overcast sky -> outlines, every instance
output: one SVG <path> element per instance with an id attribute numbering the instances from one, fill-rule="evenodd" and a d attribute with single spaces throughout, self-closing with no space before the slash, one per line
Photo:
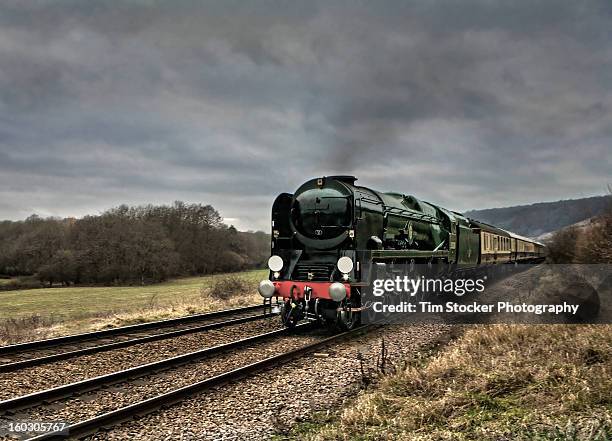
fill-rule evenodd
<path id="1" fill-rule="evenodd" d="M 342 173 L 358 175 L 359 183 L 375 189 L 408 193 L 455 210 L 503 206 L 603 194 L 612 174 L 612 1 L 400 1 L 394 2 L 234 1 L 14 1 L 0 4 L 0 218 L 19 219 L 34 213 L 44 216 L 83 216 L 120 204 L 169 203 L 175 200 L 211 204 L 240 229 L 268 229 L 270 205 L 278 192 L 292 191 L 309 177 Z"/>

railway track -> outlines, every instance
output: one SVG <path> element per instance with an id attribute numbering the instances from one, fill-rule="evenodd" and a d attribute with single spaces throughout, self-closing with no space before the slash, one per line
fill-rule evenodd
<path id="1" fill-rule="evenodd" d="M 31 438 L 35 440 L 45 440 L 83 437 L 132 418 L 146 414 L 181 401 L 193 394 L 243 377 L 266 368 L 279 365 L 298 358 L 317 349 L 355 334 L 366 332 L 370 327 L 363 326 L 347 332 L 329 337 L 319 330 L 313 333 L 303 332 L 312 329 L 307 325 L 301 325 L 293 332 L 283 329 L 265 333 L 152 363 L 2 401 L 0 401 L 0 418 L 7 420 L 28 414 L 28 419 L 52 421 L 67 420 L 70 424 L 64 431 L 49 433 Z"/>
<path id="2" fill-rule="evenodd" d="M 17 371 L 21 369 L 90 354 L 128 347 L 134 345 L 178 337 L 184 335 L 216 329 L 262 319 L 265 315 L 261 305 L 224 310 L 190 316 L 145 323 L 86 333 L 65 336 L 4 346 L 0 346 L 0 373 Z"/>

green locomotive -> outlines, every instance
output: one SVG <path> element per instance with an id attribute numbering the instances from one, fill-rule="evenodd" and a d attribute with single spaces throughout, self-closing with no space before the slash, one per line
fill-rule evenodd
<path id="1" fill-rule="evenodd" d="M 275 200 L 272 209 L 272 236 L 269 278 L 260 282 L 259 291 L 266 301 L 274 297 L 283 299 L 282 319 L 286 326 L 291 327 L 303 319 L 319 320 L 342 329 L 351 329 L 358 320 L 361 303 L 361 292 L 373 275 L 397 264 L 425 264 L 440 274 L 454 274 L 472 271 L 483 265 L 539 261 L 545 257 L 545 247 L 537 242 L 489 225 L 469 219 L 460 214 L 400 193 L 384 193 L 356 185 L 354 176 L 329 176 L 306 181 L 294 194 L 282 193 Z"/>

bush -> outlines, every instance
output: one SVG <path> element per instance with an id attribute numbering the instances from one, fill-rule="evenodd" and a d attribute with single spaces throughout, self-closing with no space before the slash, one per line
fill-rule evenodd
<path id="1" fill-rule="evenodd" d="M 589 224 L 581 228 L 575 226 L 561 230 L 555 233 L 548 244 L 550 258 L 553 263 L 564 264 L 574 263 L 593 264 L 612 263 L 612 214 L 608 213 L 592 220 Z"/>
<path id="2" fill-rule="evenodd" d="M 226 272 L 239 271 L 247 267 L 245 258 L 239 254 L 231 250 L 227 250 L 222 252 L 216 269 L 220 272 Z"/>
<path id="3" fill-rule="evenodd" d="M 6 283 L 0 284 L 0 291 L 6 291 L 26 289 L 31 289 L 40 288 L 44 285 L 36 278 L 32 276 L 23 276 L 11 280 Z"/>
<path id="4" fill-rule="evenodd" d="M 612 263 L 612 212 L 595 220 L 583 236 L 583 240 L 579 244 L 577 248 L 577 260 L 581 263 Z"/>
<path id="5" fill-rule="evenodd" d="M 213 278 L 212 286 L 209 292 L 211 297 L 217 299 L 226 300 L 234 296 L 243 295 L 249 291 L 251 287 L 247 281 L 239 276 L 231 275 L 221 277 Z"/>
<path id="6" fill-rule="evenodd" d="M 576 257 L 577 237 L 580 231 L 577 227 L 569 227 L 555 232 L 548 244 L 549 252 L 549 256 L 553 263 L 562 264 L 574 263 Z"/>
<path id="7" fill-rule="evenodd" d="M 46 332 L 50 326 L 56 324 L 56 318 L 37 315 L 33 315 L 23 317 L 11 318 L 0 320 L 0 345 L 12 344 L 25 341 L 46 337 Z"/>

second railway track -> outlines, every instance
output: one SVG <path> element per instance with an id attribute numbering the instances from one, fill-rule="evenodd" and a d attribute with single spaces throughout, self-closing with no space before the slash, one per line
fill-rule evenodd
<path id="1" fill-rule="evenodd" d="M 262 306 L 257 305 L 188 316 L 109 329 L 87 333 L 71 335 L 36 341 L 15 344 L 7 346 L 0 346 L 0 372 L 11 372 L 30 367 L 90 354 L 128 347 L 139 344 L 157 341 L 194 333 L 201 332 L 258 320 L 271 315 L 265 314 Z"/>
<path id="2" fill-rule="evenodd" d="M 150 412 L 166 405 L 180 401 L 191 394 L 228 381 L 239 378 L 261 369 L 295 359 L 322 346 L 345 337 L 351 332 L 330 337 L 320 331 L 308 334 L 298 333 L 290 335 L 287 330 L 276 330 L 210 348 L 94 378 L 46 390 L 0 402 L 0 417 L 5 419 L 18 418 L 40 421 L 67 421 L 71 424 L 67 433 L 71 438 L 83 436 L 138 415 Z M 59 439 L 65 437 L 66 433 L 46 434 L 36 439 Z M 365 326 L 352 332 L 364 332 Z"/>

